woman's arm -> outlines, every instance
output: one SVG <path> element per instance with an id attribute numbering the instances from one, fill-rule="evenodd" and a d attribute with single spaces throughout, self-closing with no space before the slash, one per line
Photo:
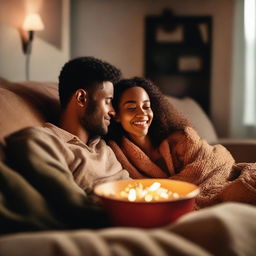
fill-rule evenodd
<path id="1" fill-rule="evenodd" d="M 204 140 L 199 137 L 195 130 L 188 126 L 183 132 L 177 132 L 169 137 L 168 139 L 172 154 L 175 168 L 178 173 L 171 178 L 193 183 L 199 186 L 201 190 L 200 194 L 197 199 L 197 203 L 199 207 L 203 207 L 215 203 L 214 199 L 217 193 L 221 191 L 229 176 L 235 161 L 229 151 L 220 145 L 211 146 Z"/>

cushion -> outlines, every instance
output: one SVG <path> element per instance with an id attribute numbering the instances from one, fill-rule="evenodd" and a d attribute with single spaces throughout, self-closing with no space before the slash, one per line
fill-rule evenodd
<path id="1" fill-rule="evenodd" d="M 212 143 L 213 144 L 217 142 L 218 138 L 217 139 L 217 134 L 209 118 L 203 110 L 196 101 L 191 98 L 187 97 L 181 98 L 182 99 L 175 98 L 171 96 L 167 96 L 168 99 L 171 103 L 184 117 L 188 119 L 192 126 L 198 133 L 201 138 L 205 139 L 208 143 Z"/>
<path id="2" fill-rule="evenodd" d="M 47 121 L 55 123 L 57 122 L 59 114 L 59 110 L 58 95 L 57 84 L 53 83 L 23 82 L 25 83 L 11 83 L 4 79 L 0 78 L 0 140 L 2 140 L 4 136 L 6 136 L 13 132 L 25 127 L 32 126 L 37 126 Z"/>

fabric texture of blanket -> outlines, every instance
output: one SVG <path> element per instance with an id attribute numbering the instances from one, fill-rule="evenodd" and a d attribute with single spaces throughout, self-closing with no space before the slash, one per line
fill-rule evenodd
<path id="1" fill-rule="evenodd" d="M 33 168 L 33 173 L 30 172 L 29 167 L 25 170 L 28 172 L 19 172 L 10 168 L 2 162 L 0 162 L 0 234 L 14 233 L 28 230 L 32 231 L 56 229 L 91 228 L 103 227 L 109 224 L 107 217 L 101 208 L 91 203 L 86 194 L 74 181 L 71 173 L 54 172 L 47 164 L 40 164 L 37 169 Z M 27 175 L 31 176 L 29 179 Z"/>
<path id="2" fill-rule="evenodd" d="M 190 182 L 199 186 L 201 191 L 196 200 L 197 208 L 201 208 L 221 202 L 226 201 L 240 201 L 248 203 L 256 204 L 256 163 L 235 164 L 233 157 L 223 146 L 219 145 L 211 146 L 204 140 L 199 137 L 195 130 L 190 127 L 186 127 L 183 132 L 179 131 L 174 133 L 161 143 L 159 147 L 159 151 L 165 164 L 167 171 L 163 170 L 146 155 L 139 147 L 134 144 L 127 138 L 123 137 L 120 145 L 113 141 L 108 142 L 122 165 L 129 173 L 132 178 L 168 178 Z"/>
<path id="3" fill-rule="evenodd" d="M 175 255 L 184 256 L 209 256 L 213 255 L 224 256 L 230 255 L 243 256 L 254 256 L 256 251 L 256 245 L 255 241 L 256 231 L 256 207 L 237 203 L 226 203 L 211 207 L 187 214 L 174 223 L 163 228 L 144 230 L 144 229 L 120 227 L 95 230 L 84 229 L 69 231 L 56 231 L 30 232 L 8 235 L 0 237 L 0 255 L 17 256 L 23 255 L 36 256 L 54 256 L 58 255 L 73 256 L 79 256 L 83 255 L 92 256 L 118 256 L 123 255 L 130 256 L 134 255 L 161 256 Z"/>

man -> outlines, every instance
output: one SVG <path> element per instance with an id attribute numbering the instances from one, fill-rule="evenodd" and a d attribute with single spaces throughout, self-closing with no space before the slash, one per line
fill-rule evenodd
<path id="1" fill-rule="evenodd" d="M 113 96 L 113 84 L 120 79 L 121 73 L 117 68 L 108 63 L 92 57 L 79 57 L 66 63 L 60 73 L 59 80 L 59 92 L 61 111 L 58 126 L 47 122 L 43 127 L 35 127 L 27 128 L 17 132 L 6 138 L 6 152 L 9 165 L 15 170 L 19 171 L 22 176 L 40 195 L 44 199 L 43 204 L 46 215 L 54 208 L 54 213 L 51 212 L 51 220 L 57 218 L 65 227 L 68 222 L 72 228 L 77 219 L 87 218 L 85 226 L 99 226 L 103 218 L 96 218 L 94 207 L 88 211 L 88 202 L 86 194 L 90 193 L 95 185 L 103 182 L 112 180 L 129 179 L 128 171 L 124 170 L 116 158 L 114 153 L 99 136 L 107 133 L 111 118 L 115 113 L 111 103 Z M 25 207 L 26 201 L 23 206 L 33 212 L 35 208 L 30 203 Z M 42 214 L 37 212 L 36 216 Z M 39 220 L 41 226 L 42 219 Z"/>
<path id="2" fill-rule="evenodd" d="M 107 63 L 92 57 L 81 57 L 72 60 L 66 63 L 60 73 L 59 80 L 59 93 L 61 109 L 61 115 L 58 127 L 50 123 L 46 123 L 43 128 L 33 128 L 26 132 L 30 133 L 30 138 L 36 137 L 36 145 L 42 151 L 42 157 L 48 151 L 48 156 L 51 160 L 56 162 L 55 166 L 61 169 L 68 168 L 72 173 L 77 184 L 84 190 L 91 190 L 98 183 L 109 180 L 125 179 L 129 178 L 128 173 L 123 169 L 112 151 L 100 137 L 108 132 L 111 117 L 113 117 L 115 113 L 111 103 L 113 96 L 113 83 L 117 82 L 120 78 L 121 73 L 117 68 Z"/>

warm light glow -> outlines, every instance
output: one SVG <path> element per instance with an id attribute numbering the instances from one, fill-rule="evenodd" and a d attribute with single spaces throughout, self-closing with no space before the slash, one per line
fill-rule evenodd
<path id="1" fill-rule="evenodd" d="M 256 121 L 255 99 L 255 80 L 256 78 L 255 73 L 256 63 L 255 58 L 256 50 L 255 46 L 256 40 L 256 24 L 255 20 L 256 12 L 255 0 L 245 0 L 244 5 L 244 19 L 245 41 L 245 64 L 244 68 L 245 74 L 245 97 L 244 120 L 245 125 L 254 125 Z"/>
<path id="2" fill-rule="evenodd" d="M 255 26 L 256 26 L 255 21 L 255 14 L 256 16 L 255 9 L 255 0 L 245 0 L 244 5 L 244 23 L 245 35 L 246 41 L 253 42 L 254 42 L 256 37 L 256 33 Z"/>
<path id="3" fill-rule="evenodd" d="M 23 25 L 23 29 L 29 31 L 37 31 L 42 30 L 44 29 L 44 25 L 41 18 L 39 14 L 35 13 L 30 13 L 32 14 L 28 14 L 25 19 Z"/>

